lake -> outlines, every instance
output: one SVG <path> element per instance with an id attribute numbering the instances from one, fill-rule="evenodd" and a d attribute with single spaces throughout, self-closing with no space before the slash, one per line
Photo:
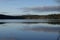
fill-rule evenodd
<path id="1" fill-rule="evenodd" d="M 42 19 L 40 20 L 41 19 L 37 20 L 38 19 L 30 20 L 31 19 L 23 20 L 11 20 L 5 19 L 7 20 L 0 20 L 0 40 L 60 40 L 60 21 L 58 20 L 59 21 L 55 20 L 47 20 L 49 19 L 45 20 L 47 19 L 43 20 Z"/>

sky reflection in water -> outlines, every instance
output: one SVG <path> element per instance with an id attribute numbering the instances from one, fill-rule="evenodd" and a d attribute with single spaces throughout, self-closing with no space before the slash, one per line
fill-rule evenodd
<path id="1" fill-rule="evenodd" d="M 60 26 L 59 23 L 55 23 L 57 24 L 53 23 L 49 24 L 50 23 L 12 23 L 0 22 L 0 40 L 6 40 L 4 39 L 9 40 L 55 40 L 59 39 L 60 30 Z"/>

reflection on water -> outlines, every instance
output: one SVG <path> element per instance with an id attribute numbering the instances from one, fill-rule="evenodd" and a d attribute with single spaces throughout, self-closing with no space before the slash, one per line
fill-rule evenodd
<path id="1" fill-rule="evenodd" d="M 60 22 L 0 22 L 0 24 L 12 23 L 18 23 L 29 24 L 36 24 L 43 23 L 55 25 L 60 25 Z"/>
<path id="2" fill-rule="evenodd" d="M 0 22 L 0 40 L 60 40 L 59 37 L 60 39 L 60 23 L 58 22 Z M 3 25 L 2 26 L 2 24 L 3 24 Z M 56 26 L 56 24 L 57 24 L 57 25 Z"/>
<path id="3" fill-rule="evenodd" d="M 59 34 L 57 38 L 57 40 L 60 40 L 60 31 L 57 33 Z"/>
<path id="4" fill-rule="evenodd" d="M 32 20 L 29 19 L 25 20 L 27 19 L 21 20 L 16 20 L 18 19 L 14 20 L 5 20 L 7 19 L 3 20 L 1 18 L 0 23 L 0 24 L 9 23 L 22 23 L 31 24 L 42 23 L 54 24 L 56 25 L 56 24 L 60 25 L 60 19 L 30 19 Z"/>
<path id="5" fill-rule="evenodd" d="M 56 20 L 49 20 L 48 24 L 59 24 L 60 26 L 60 20 L 54 19 Z"/>
<path id="6" fill-rule="evenodd" d="M 7 22 L 0 22 L 0 24 L 5 24 Z"/>
<path id="7" fill-rule="evenodd" d="M 57 24 L 57 25 L 60 24 L 60 22 L 47 22 L 46 23 L 44 22 L 44 23 L 40 23 L 40 22 L 20 22 L 20 23 L 17 22 L 13 22 L 18 24 L 26 24 L 27 26 L 25 27 L 27 30 L 35 30 L 35 31 L 41 31 L 44 30 L 44 31 L 60 31 L 60 27 L 58 26 L 58 27 L 54 27 L 54 26 L 53 27 L 48 26 L 48 25 L 51 25 L 52 24 L 53 25 L 53 24 Z M 30 27 L 27 27 L 27 26 L 30 26 L 30 25 L 35 24 L 36 25 L 36 24 L 39 24 L 39 25 L 37 25 L 37 27 L 31 27 L 31 29 L 30 29 Z M 11 24 L 11 22 L 0 22 L 0 26 L 1 24 L 6 24 L 6 23 L 9 24 L 10 23 Z M 48 27 L 45 26 L 46 24 L 49 24 L 47 25 Z M 42 25 L 42 27 L 40 27 Z M 29 24 L 31 24 L 29 25 Z M 43 25 L 42 24 L 43 24 Z M 45 24 L 45 25 L 44 24 Z M 43 26 L 44 25 L 44 26 Z"/>

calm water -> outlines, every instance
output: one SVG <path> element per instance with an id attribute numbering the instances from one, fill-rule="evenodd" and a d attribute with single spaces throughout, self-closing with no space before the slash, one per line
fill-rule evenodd
<path id="1" fill-rule="evenodd" d="M 0 22 L 60 22 L 60 19 L 19 19 L 21 20 L 15 19 L 10 20 L 12 19 L 2 19 L 4 20 L 0 20 Z"/>
<path id="2" fill-rule="evenodd" d="M 36 20 L 32 21 L 34 20 L 0 20 L 0 40 L 60 40 L 59 37 L 60 39 L 60 22 L 57 21 L 57 23 L 55 19 L 55 22 L 50 22 L 52 21 L 48 22 L 46 22 L 50 20 L 38 20 L 40 21 Z M 43 23 L 42 24 L 42 22 L 43 22 Z"/>

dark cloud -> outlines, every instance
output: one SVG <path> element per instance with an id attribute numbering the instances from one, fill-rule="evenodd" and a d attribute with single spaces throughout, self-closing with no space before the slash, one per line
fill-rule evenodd
<path id="1" fill-rule="evenodd" d="M 27 8 L 23 8 L 22 7 L 23 11 L 28 12 L 28 11 L 39 12 L 45 12 L 56 11 L 60 11 L 60 6 L 45 6 L 43 7 L 37 7 Z"/>

